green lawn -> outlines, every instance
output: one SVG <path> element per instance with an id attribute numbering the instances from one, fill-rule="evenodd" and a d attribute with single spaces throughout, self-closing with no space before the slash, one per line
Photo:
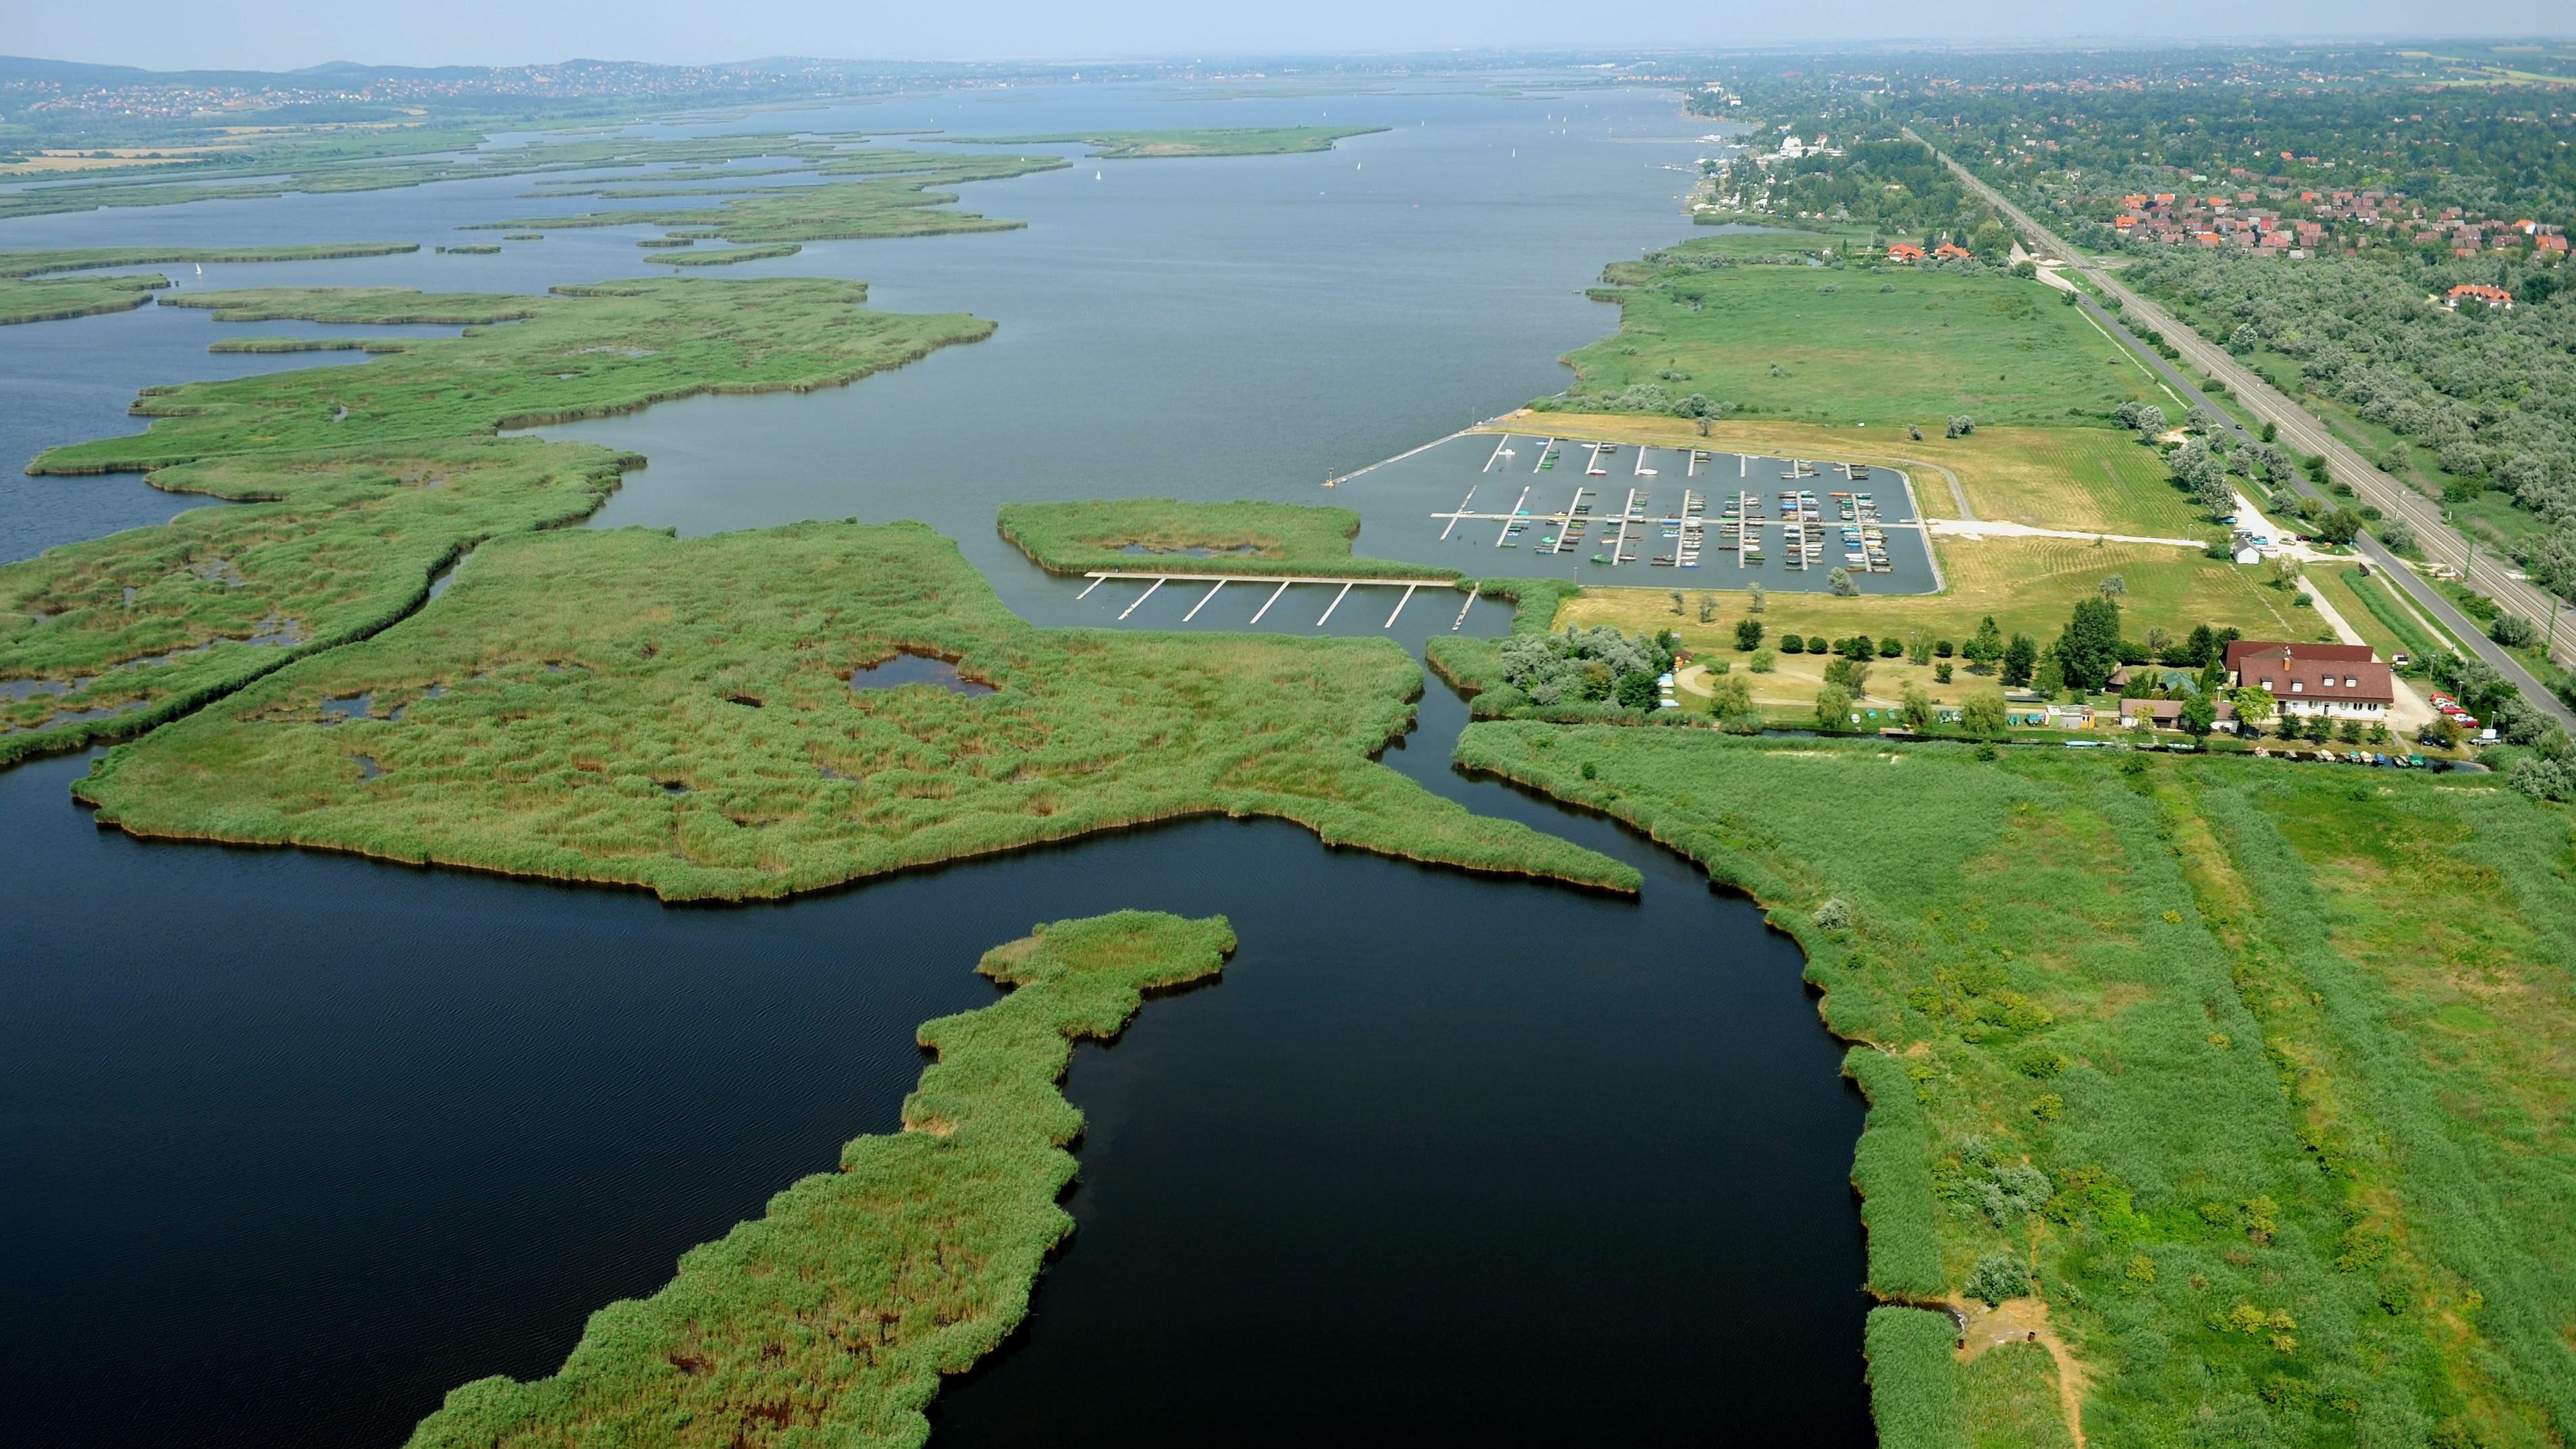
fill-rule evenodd
<path id="1" fill-rule="evenodd" d="M 978 970 L 1013 991 L 994 1005 L 924 1023 L 918 1040 L 937 1057 L 902 1108 L 902 1131 L 848 1142 L 837 1170 L 807 1177 L 770 1200 L 766 1214 L 683 1256 L 673 1282 L 646 1299 L 617 1302 L 596 1313 L 559 1373 L 527 1383 L 492 1377 L 459 1387 L 411 1436 L 412 1449 L 476 1449 L 618 1443 L 719 1448 L 784 1441 L 916 1449 L 931 1432 L 924 1412 L 943 1382 L 997 1348 L 1027 1316 L 1034 1281 L 1075 1223 L 1058 1201 L 1077 1175 L 1071 1151 L 1084 1119 L 1057 1089 L 1076 1039 L 1115 1038 L 1151 992 L 1213 977 L 1236 944 L 1228 921 L 1132 911 L 1053 924 L 987 953 Z"/>
<path id="2" fill-rule="evenodd" d="M 1061 574 L 1171 567 L 1194 573 L 1296 574 L 1346 577 L 1455 578 L 1456 571 L 1351 555 L 1351 545 L 1361 526 L 1360 514 L 1350 509 L 1248 501 L 1220 503 L 1149 499 L 1007 504 L 999 510 L 996 523 L 1002 535 L 1048 571 Z"/>
<path id="3" fill-rule="evenodd" d="M 1517 824 L 1473 815 L 1372 759 L 1410 725 L 1421 673 L 1392 641 L 1034 629 L 1011 615 L 949 542 L 919 525 L 812 524 L 686 540 L 639 530 L 522 535 L 486 543 L 440 601 L 372 639 L 315 656 L 110 754 L 77 789 L 110 821 L 142 835 L 317 846 L 543 877 L 645 886 L 670 899 L 774 897 L 902 869 L 1174 817 L 1214 814 L 1277 816 L 1305 824 L 1331 843 L 1448 864 L 1633 889 L 1633 869 Z M 900 651 L 944 659 L 994 692 L 853 687 Z"/>
<path id="4" fill-rule="evenodd" d="M 2041 284 L 1998 273 L 1975 276 L 1903 266 L 1879 270 L 1725 262 L 1725 255 L 1763 240 L 1735 235 L 1720 249 L 1697 241 L 1608 269 L 1601 295 L 1622 307 L 1619 332 L 1566 356 L 1579 379 L 1569 406 L 1614 396 L 1633 385 L 1651 384 L 1678 398 L 1696 391 L 1754 417 L 1837 424 L 1922 425 L 1937 438 L 1949 416 L 1968 415 L 1982 424 L 2062 424 L 2104 418 L 2123 401 L 2161 398 L 2096 329 Z"/>
<path id="5" fill-rule="evenodd" d="M 2576 1435 L 2576 1358 L 2568 1339 L 2576 1260 L 2576 945 L 2571 813 L 2478 780 L 2220 757 L 2166 758 L 2010 748 L 1983 762 L 1967 747 L 1733 740 L 1710 732 L 1487 723 L 1466 732 L 1460 760 L 1635 823 L 1760 900 L 1798 940 L 1873 1108 L 1854 1176 L 1866 1194 L 1871 1286 L 1892 1299 L 1953 1298 L 1985 1257 L 2036 1267 L 2036 1296 L 2086 1368 L 2083 1421 L 2092 1443 L 2370 1444 L 2558 1445 Z M 2045 1375 L 1997 1366 L 1945 1374 L 1930 1322 L 1873 1320 L 1873 1389 L 1884 1428 L 1906 1443 L 1988 1442 L 1999 1424 L 2046 1425 Z"/>

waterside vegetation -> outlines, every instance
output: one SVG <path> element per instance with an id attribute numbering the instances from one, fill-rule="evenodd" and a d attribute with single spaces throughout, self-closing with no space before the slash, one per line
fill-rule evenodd
<path id="1" fill-rule="evenodd" d="M 1095 159 L 1145 159 L 1249 156 L 1328 151 L 1341 139 L 1387 131 L 1387 126 L 1310 126 L 1142 129 L 978 137 L 942 137 L 937 139 L 964 143 L 1003 145 L 1080 144 L 1095 148 L 1087 154 Z"/>
<path id="2" fill-rule="evenodd" d="M 0 566 L 0 762 L 134 734 L 309 652 L 373 633 L 421 603 L 436 572 L 485 539 L 566 523 L 596 510 L 629 460 L 605 448 L 494 437 L 501 427 L 626 411 L 701 392 L 817 389 L 988 335 L 992 324 L 961 315 L 906 316 L 867 311 L 860 284 L 809 280 L 714 282 L 661 279 L 522 297 L 438 296 L 397 289 L 278 289 L 188 296 L 223 319 L 473 323 L 460 337 L 382 339 L 385 355 L 359 366 L 248 377 L 149 391 L 134 409 L 155 419 L 145 433 L 50 450 L 29 466 L 41 474 L 147 470 L 157 486 L 241 502 Z"/>
<path id="3" fill-rule="evenodd" d="M 2083 1367 L 2080 1420 L 2092 1442 L 2547 1444 L 2576 1432 L 2576 1366 L 2563 1335 L 2576 1272 L 2560 1248 L 2575 1225 L 2570 920 L 2570 813 L 2484 782 L 2302 771 L 2225 758 L 2100 757 L 2051 751 L 1736 740 L 1712 733 L 1488 723 L 1467 730 L 1460 761 L 1629 821 L 1758 898 L 1807 951 L 1809 976 L 1873 1106 L 1854 1171 L 1865 1198 L 1871 1288 L 1892 1305 L 2004 1303 L 2065 1337 Z M 1997 1422 L 2048 1425 L 2058 1406 L 2000 1402 L 2045 1391 L 2047 1374 L 1957 1368 L 1939 1319 L 1894 1305 L 1872 1315 L 1872 1386 L 1883 1432 L 1906 1443 L 1990 1443 Z"/>
<path id="4" fill-rule="evenodd" d="M 1478 816 L 1375 762 L 1374 753 L 1410 726 L 1421 673 L 1391 640 L 1032 629 L 1008 612 L 951 543 L 921 525 L 814 524 L 680 541 L 652 531 L 562 532 L 486 543 L 438 603 L 370 640 L 315 657 L 107 756 L 77 788 L 106 821 L 147 836 L 315 846 L 534 876 L 643 886 L 669 899 L 756 899 L 1103 830 L 1194 815 L 1266 815 L 1301 822 L 1332 844 L 1450 865 L 1634 890 L 1634 869 L 1517 824 Z M 902 652 L 944 659 L 990 694 L 923 686 L 854 690 L 853 674 Z"/>
<path id="5" fill-rule="evenodd" d="M 1331 507 L 1247 501 L 1217 503 L 1141 497 L 1137 499 L 1006 504 L 997 513 L 997 528 L 1006 539 L 1051 573 L 1077 575 L 1097 571 L 1135 570 L 1165 562 L 1195 573 L 1424 578 L 1455 577 L 1455 571 L 1353 555 L 1352 546 L 1362 524 L 1357 511 Z"/>
<path id="6" fill-rule="evenodd" d="M 417 243 L 386 242 L 247 247 L 112 247 L 0 251 L 0 326 L 117 312 L 143 306 L 171 285 L 166 277 L 150 273 L 93 274 L 105 269 L 155 265 L 304 261 L 390 255 L 418 251 Z"/>
<path id="7" fill-rule="evenodd" d="M 1116 1037 L 1148 994 L 1214 978 L 1237 942 L 1227 920 L 1131 911 L 1052 924 L 985 954 L 978 971 L 1012 990 L 997 1004 L 924 1023 L 918 1039 L 936 1058 L 902 1108 L 902 1132 L 859 1137 L 844 1147 L 838 1169 L 806 1178 L 772 1199 L 765 1215 L 682 1257 L 674 1281 L 648 1299 L 615 1303 L 596 1314 L 560 1372 L 539 1381 L 488 1378 L 458 1388 L 412 1435 L 411 1449 L 474 1449 L 612 1442 L 714 1447 L 796 1440 L 913 1449 L 930 1436 L 925 1412 L 945 1375 L 959 1373 L 999 1346 L 1026 1317 L 1035 1278 L 1075 1225 L 1058 1201 L 1078 1173 L 1071 1151 L 1084 1120 L 1059 1089 L 1075 1041 Z"/>

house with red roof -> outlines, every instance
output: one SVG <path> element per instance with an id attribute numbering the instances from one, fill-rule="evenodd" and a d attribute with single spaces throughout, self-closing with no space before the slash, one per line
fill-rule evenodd
<path id="1" fill-rule="evenodd" d="M 2484 302 L 2490 309 L 2510 309 L 2513 305 L 2513 298 L 2505 289 L 2485 284 L 2460 284 L 2450 288 L 2444 305 L 2455 312 L 2464 300 Z"/>
<path id="2" fill-rule="evenodd" d="M 1936 259 L 1968 259 L 1973 257 L 1973 253 L 1953 243 L 1945 243 L 1933 249 L 1932 256 Z"/>
<path id="3" fill-rule="evenodd" d="M 1900 242 L 1889 245 L 1885 253 L 1886 259 L 1892 262 L 1912 263 L 1922 261 L 1926 255 L 1920 247 Z"/>
<path id="4" fill-rule="evenodd" d="M 2260 687 L 2270 691 L 2284 716 L 2324 714 L 2335 718 L 2385 719 L 2396 701 L 2392 670 L 2366 646 L 2239 640 L 2228 644 L 2223 661 L 2234 686 Z"/>

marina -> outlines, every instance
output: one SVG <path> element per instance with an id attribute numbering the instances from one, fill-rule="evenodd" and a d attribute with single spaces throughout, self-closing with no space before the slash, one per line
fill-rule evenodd
<path id="1" fill-rule="evenodd" d="M 1721 572 L 1730 588 L 1757 581 L 1771 588 L 1826 591 L 1841 570 L 1863 594 L 1937 592 L 1939 577 L 1908 475 L 1897 469 L 1843 461 L 1566 439 L 1548 435 L 1467 433 L 1395 458 L 1343 480 L 1334 501 L 1360 510 L 1367 522 L 1364 553 L 1446 564 L 1472 574 L 1576 572 L 1585 582 L 1657 584 L 1663 572 Z M 1421 505 L 1430 529 L 1395 527 L 1408 501 Z M 1553 475 L 1569 456 L 1581 464 L 1578 476 L 1560 485 Z M 1527 563 L 1475 559 L 1470 553 L 1525 552 Z M 1731 471 L 1739 484 L 1723 493 L 1705 483 Z M 1656 485 L 1667 476 L 1683 480 L 1679 487 Z"/>

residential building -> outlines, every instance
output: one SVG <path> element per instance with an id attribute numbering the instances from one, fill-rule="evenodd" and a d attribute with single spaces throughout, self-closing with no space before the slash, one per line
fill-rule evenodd
<path id="1" fill-rule="evenodd" d="M 2392 670 L 2365 646 L 2240 640 L 2228 644 L 2224 662 L 2235 687 L 2259 687 L 2270 691 L 2285 717 L 2323 714 L 2339 718 L 2384 719 L 2396 702 Z"/>

